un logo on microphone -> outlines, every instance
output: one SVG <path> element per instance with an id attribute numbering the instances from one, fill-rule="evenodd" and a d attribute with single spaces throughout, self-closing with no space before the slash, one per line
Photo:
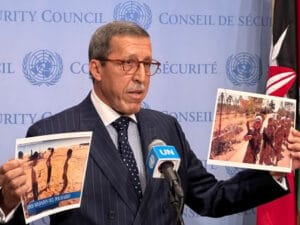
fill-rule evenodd
<path id="1" fill-rule="evenodd" d="M 150 155 L 148 165 L 150 169 L 153 169 L 155 165 L 156 159 L 154 155 Z"/>
<path id="2" fill-rule="evenodd" d="M 26 54 L 23 60 L 23 72 L 27 80 L 34 85 L 38 85 L 39 86 L 43 84 L 50 86 L 56 84 L 61 77 L 63 70 L 63 64 L 61 56 L 57 53 L 46 50 L 40 50 Z"/>
<path id="3" fill-rule="evenodd" d="M 149 28 L 152 21 L 152 13 L 150 7 L 144 3 L 142 3 L 135 1 L 127 1 L 123 3 L 119 3 L 114 9 L 114 19 L 117 20 L 128 21 L 133 22 L 137 24 L 145 29 Z"/>
<path id="4" fill-rule="evenodd" d="M 226 65 L 226 73 L 228 78 L 234 85 L 239 86 L 243 84 L 247 85 L 248 86 L 252 86 L 256 84 L 261 77 L 262 69 L 261 60 L 259 56 L 254 54 L 246 53 L 242 52 L 244 53 L 239 53 L 235 55 L 231 55 L 227 60 Z"/>

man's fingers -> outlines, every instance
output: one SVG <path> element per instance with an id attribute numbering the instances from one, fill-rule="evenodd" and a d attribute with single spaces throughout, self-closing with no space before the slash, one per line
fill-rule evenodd
<path id="1" fill-rule="evenodd" d="M 23 160 L 14 159 L 9 161 L 8 161 L 1 166 L 0 169 L 0 174 L 4 174 L 8 172 L 9 171 L 13 170 L 20 167 L 23 167 L 24 162 L 26 161 Z"/>
<path id="2" fill-rule="evenodd" d="M 291 143 L 290 141 L 287 146 L 289 151 L 294 152 L 300 152 L 300 143 L 298 142 Z"/>
<path id="3" fill-rule="evenodd" d="M 26 181 L 26 175 L 23 166 L 23 161 L 19 160 L 10 160 L 1 166 L 0 171 L 0 184 L 2 187 L 2 191 L 4 195 L 8 194 L 9 195 L 22 195 L 27 188 Z"/>
<path id="4" fill-rule="evenodd" d="M 293 128 L 291 128 L 291 130 L 292 134 L 296 137 L 300 137 L 300 132 L 297 130 Z"/>

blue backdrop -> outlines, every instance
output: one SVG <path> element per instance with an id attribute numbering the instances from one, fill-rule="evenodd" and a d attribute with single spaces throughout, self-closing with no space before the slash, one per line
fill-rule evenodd
<path id="1" fill-rule="evenodd" d="M 144 107 L 156 109 L 176 117 L 182 126 L 193 149 L 209 170 L 222 180 L 233 175 L 237 169 L 206 164 L 217 87 L 244 91 L 263 92 L 268 61 L 271 24 L 271 0 L 166 0 L 162 1 L 154 0 L 132 1 L 112 0 L 108 1 L 100 0 L 44 1 L 38 0 L 21 1 L 15 0 L 2 0 L 0 8 L 1 43 L 0 60 L 0 115 L 1 153 L 0 164 L 14 156 L 15 139 L 24 137 L 28 126 L 40 119 L 51 115 L 79 102 L 86 96 L 92 85 L 88 75 L 87 50 L 91 35 L 96 28 L 112 20 L 121 19 L 134 21 L 144 27 L 152 36 L 154 58 L 162 62 L 160 72 L 153 77 L 149 94 L 144 103 Z M 201 217 L 185 207 L 184 218 L 187 225 L 205 224 L 210 225 L 224 224 L 233 225 L 255 225 L 255 209 L 236 215 L 215 219 Z M 33 224 L 47 224 L 47 218 Z"/>

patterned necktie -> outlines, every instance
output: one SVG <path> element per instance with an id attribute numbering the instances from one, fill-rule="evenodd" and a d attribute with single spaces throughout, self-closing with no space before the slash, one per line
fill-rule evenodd
<path id="1" fill-rule="evenodd" d="M 112 123 L 112 125 L 116 130 L 118 134 L 118 148 L 121 158 L 121 159 L 126 166 L 128 170 L 133 184 L 139 200 L 140 202 L 142 199 L 142 192 L 141 183 L 139 178 L 139 174 L 136 161 L 133 153 L 128 141 L 128 136 L 127 131 L 130 119 L 129 117 L 120 117 Z"/>

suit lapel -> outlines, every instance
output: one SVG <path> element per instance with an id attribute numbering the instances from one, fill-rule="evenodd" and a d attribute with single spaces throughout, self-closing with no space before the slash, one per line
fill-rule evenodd
<path id="1" fill-rule="evenodd" d="M 90 94 L 83 104 L 83 107 L 81 107 L 80 119 L 81 125 L 81 130 L 89 130 L 93 131 L 92 142 L 90 152 L 90 160 L 93 159 L 96 165 L 110 181 L 113 187 L 119 194 L 123 200 L 134 213 L 136 213 L 138 204 L 137 196 L 129 179 L 128 178 L 128 171 L 125 165 L 121 162 L 120 157 L 104 125 L 91 102 Z M 123 187 L 129 187 L 127 188 L 121 188 Z"/>
<path id="2" fill-rule="evenodd" d="M 142 110 L 135 116 L 137 116 L 139 132 L 141 137 L 142 143 L 142 149 L 144 157 L 144 163 L 146 160 L 149 152 L 148 148 L 150 143 L 155 139 L 159 139 L 162 137 L 159 137 L 160 133 L 161 133 L 157 124 L 154 123 L 152 118 L 143 110 Z M 141 222 L 146 214 L 148 208 L 151 201 L 155 200 L 158 192 L 159 192 L 159 189 L 162 185 L 161 179 L 153 179 L 151 173 L 150 175 L 148 171 L 146 167 L 146 169 L 146 179 L 147 181 L 142 203 L 141 203 L 134 225 L 137 224 L 141 224 Z"/>
<path id="3" fill-rule="evenodd" d="M 80 129 L 93 131 L 92 145 L 90 151 L 90 160 L 93 159 L 96 165 L 110 181 L 115 190 L 132 211 L 133 213 L 137 212 L 138 201 L 137 196 L 128 178 L 128 171 L 125 165 L 121 161 L 118 153 L 104 125 L 94 107 L 90 99 L 90 94 L 81 105 L 80 118 Z M 159 128 L 143 109 L 137 115 L 138 127 L 142 142 L 142 149 L 145 163 L 148 153 L 148 145 L 155 139 L 159 139 L 160 132 Z M 150 175 L 146 168 L 146 178 L 147 182 L 142 203 L 140 205 L 138 213 L 134 224 L 138 224 L 142 219 L 146 212 L 150 202 L 154 199 L 162 183 L 160 179 L 153 179 L 151 173 Z M 129 187 L 127 188 L 121 188 L 123 187 Z"/>

